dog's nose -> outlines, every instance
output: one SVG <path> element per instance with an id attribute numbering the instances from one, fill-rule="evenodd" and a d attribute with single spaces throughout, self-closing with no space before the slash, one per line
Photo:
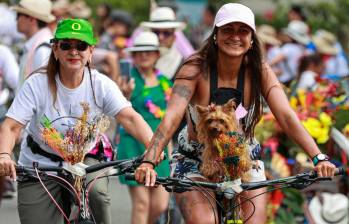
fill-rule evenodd
<path id="1" fill-rule="evenodd" d="M 212 133 L 210 134 L 217 135 L 219 131 L 219 129 L 215 127 L 214 127 L 212 128 L 211 128 L 210 132 Z"/>

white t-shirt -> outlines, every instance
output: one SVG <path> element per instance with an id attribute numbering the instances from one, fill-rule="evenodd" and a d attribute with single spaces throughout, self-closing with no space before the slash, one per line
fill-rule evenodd
<path id="1" fill-rule="evenodd" d="M 295 78 L 297 73 L 297 69 L 299 64 L 299 60 L 301 56 L 303 56 L 305 52 L 305 48 L 302 45 L 293 43 L 285 43 L 281 48 L 282 53 L 286 58 L 286 59 L 283 63 L 284 63 L 284 67 L 285 69 L 282 74 L 279 78 L 280 82 L 286 82 L 291 80 Z"/>
<path id="2" fill-rule="evenodd" d="M 118 113 L 126 107 L 131 106 L 131 103 L 124 97 L 116 84 L 106 76 L 95 70 L 91 71 L 93 87 L 97 105 L 95 103 L 88 70 L 85 68 L 83 82 L 76 89 L 69 89 L 62 84 L 58 75 L 56 75 L 57 91 L 57 97 L 54 109 L 53 104 L 53 98 L 48 85 L 47 75 L 38 73 L 34 74 L 27 79 L 20 90 L 9 110 L 6 116 L 14 119 L 24 125 L 27 125 L 26 132 L 32 136 L 34 141 L 38 143 L 42 149 L 50 153 L 57 154 L 51 149 L 41 140 L 40 131 L 41 126 L 40 122 L 44 115 L 51 121 L 61 117 L 70 116 L 69 118 L 65 118 L 59 119 L 52 123 L 52 126 L 60 132 L 64 134 L 68 128 L 74 125 L 76 121 L 73 117 L 81 117 L 83 110 L 79 102 L 88 102 L 90 110 L 88 116 L 88 120 L 90 121 L 101 113 L 114 117 Z M 43 165 L 56 165 L 51 160 L 40 155 L 32 153 L 31 149 L 27 145 L 26 137 L 22 141 L 19 165 L 31 166 L 33 161 L 38 161 Z"/>
<path id="3" fill-rule="evenodd" d="M 307 71 L 302 72 L 302 74 L 300 76 L 299 82 L 297 86 L 297 89 L 308 89 L 313 90 L 311 89 L 315 88 L 316 82 L 315 77 L 318 75 L 315 72 L 307 70 Z"/>
<path id="4" fill-rule="evenodd" d="M 10 88 L 14 89 L 17 85 L 19 73 L 19 68 L 18 64 L 14 55 L 9 48 L 3 45 L 0 45 L 0 71 L 1 77 L 5 80 L 0 80 L 5 82 Z M 1 87 L 3 83 L 0 83 Z"/>

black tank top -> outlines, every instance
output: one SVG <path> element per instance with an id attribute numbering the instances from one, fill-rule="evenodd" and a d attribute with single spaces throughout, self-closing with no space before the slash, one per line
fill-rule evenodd
<path id="1" fill-rule="evenodd" d="M 230 99 L 234 99 L 234 100 L 237 106 L 241 103 L 244 104 L 243 100 L 244 86 L 244 79 L 245 67 L 242 63 L 239 71 L 237 84 L 237 88 L 228 88 L 224 87 L 218 88 L 218 77 L 217 70 L 215 67 L 211 68 L 210 77 L 210 103 L 214 103 L 217 105 L 222 105 L 229 101 Z"/>

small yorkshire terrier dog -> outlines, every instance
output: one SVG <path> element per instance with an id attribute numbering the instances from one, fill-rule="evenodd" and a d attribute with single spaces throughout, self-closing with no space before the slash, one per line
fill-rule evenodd
<path id="1" fill-rule="evenodd" d="M 212 104 L 206 107 L 196 106 L 199 118 L 197 128 L 199 142 L 205 145 L 205 146 L 202 156 L 202 164 L 200 170 L 204 176 L 213 182 L 219 182 L 227 180 L 234 180 L 240 178 L 244 182 L 249 180 L 250 176 L 248 171 L 252 168 L 252 163 L 247 146 L 242 136 L 239 132 L 239 125 L 235 113 L 236 105 L 233 100 L 229 100 L 227 103 L 221 106 Z"/>

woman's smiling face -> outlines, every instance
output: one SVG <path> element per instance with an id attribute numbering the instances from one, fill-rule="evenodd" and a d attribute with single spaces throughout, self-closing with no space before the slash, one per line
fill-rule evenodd
<path id="1" fill-rule="evenodd" d="M 244 55 L 248 51 L 252 45 L 252 29 L 247 25 L 243 23 L 237 22 L 233 22 L 218 28 L 216 38 L 218 48 L 220 52 L 224 54 L 229 56 L 236 57 Z"/>

